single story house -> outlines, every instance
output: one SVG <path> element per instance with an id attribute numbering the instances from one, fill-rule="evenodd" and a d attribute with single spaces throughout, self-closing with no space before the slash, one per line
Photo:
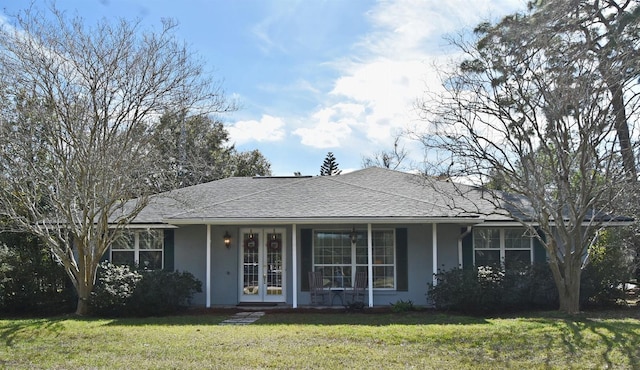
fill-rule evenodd
<path id="1" fill-rule="evenodd" d="M 368 168 L 337 176 L 227 178 L 156 195 L 130 226 L 128 237 L 111 247 L 106 256 L 114 263 L 137 263 L 148 268 L 188 271 L 203 282 L 203 291 L 194 297 L 194 304 L 210 307 L 244 304 L 275 304 L 297 307 L 311 304 L 308 271 L 322 271 L 326 287 L 350 288 L 357 272 L 366 272 L 367 280 L 364 302 L 369 306 L 388 305 L 399 300 L 410 300 L 419 305 L 427 304 L 426 292 L 438 270 L 497 262 L 537 262 L 546 260 L 545 250 L 517 222 L 483 199 L 480 190 L 468 186 L 464 197 L 450 181 L 428 185 L 422 176 L 379 168 Z M 332 304 L 341 301 L 332 297 Z"/>

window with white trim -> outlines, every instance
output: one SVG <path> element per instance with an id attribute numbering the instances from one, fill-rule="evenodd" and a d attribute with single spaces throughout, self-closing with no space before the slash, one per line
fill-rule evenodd
<path id="1" fill-rule="evenodd" d="M 164 234 L 163 230 L 124 230 L 112 244 L 110 254 L 110 261 L 114 264 L 136 266 L 148 270 L 157 270 L 163 268 L 164 242 Z"/>
<path id="2" fill-rule="evenodd" d="M 524 228 L 475 228 L 473 232 L 474 262 L 474 266 L 502 266 L 508 268 L 524 264 L 531 264 L 533 260 L 533 239 Z"/>
<path id="3" fill-rule="evenodd" d="M 314 235 L 313 248 L 313 270 L 322 272 L 325 282 L 325 287 L 351 287 L 356 272 L 368 272 L 368 249 L 366 232 L 357 232 L 357 240 L 355 244 L 351 243 L 350 231 L 333 231 L 315 230 Z M 396 289 L 396 282 L 395 230 L 372 230 L 373 288 L 378 289 Z"/>

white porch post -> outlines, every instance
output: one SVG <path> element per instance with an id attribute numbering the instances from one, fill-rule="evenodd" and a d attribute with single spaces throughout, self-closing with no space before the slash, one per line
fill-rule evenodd
<path id="1" fill-rule="evenodd" d="M 458 267 L 461 268 L 463 267 L 463 257 L 462 246 L 462 242 L 463 238 L 459 236 L 458 241 L 458 252 L 457 250 L 458 258 Z"/>
<path id="2" fill-rule="evenodd" d="M 368 306 L 373 308 L 373 258 L 372 253 L 373 255 L 372 244 L 372 226 L 370 223 L 367 225 L 368 261 L 368 288 L 369 286 L 368 293 Z"/>
<path id="3" fill-rule="evenodd" d="M 206 251 L 206 279 L 205 283 L 206 301 L 206 307 L 209 308 L 211 307 L 211 247 L 212 249 L 211 242 L 212 238 L 211 237 L 211 225 L 207 224 Z"/>
<path id="4" fill-rule="evenodd" d="M 298 279 L 297 281 L 298 276 L 297 267 L 297 225 L 293 223 L 292 228 L 292 234 L 291 238 L 292 242 L 292 281 L 293 297 L 292 308 L 298 308 L 297 293 L 297 285 Z"/>
<path id="5" fill-rule="evenodd" d="M 433 222 L 432 227 L 432 243 L 433 263 L 432 268 L 433 274 L 433 278 L 432 282 L 435 287 L 437 284 L 437 276 L 436 276 L 438 269 L 438 247 L 437 228 L 437 224 Z"/>

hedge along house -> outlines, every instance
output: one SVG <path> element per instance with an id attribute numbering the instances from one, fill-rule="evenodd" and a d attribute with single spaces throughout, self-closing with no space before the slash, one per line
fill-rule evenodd
<path id="1" fill-rule="evenodd" d="M 136 263 L 149 268 L 188 271 L 203 282 L 203 292 L 195 297 L 194 303 L 206 307 L 245 304 L 279 304 L 294 307 L 310 304 L 308 271 L 322 271 L 326 287 L 350 289 L 357 271 L 365 272 L 367 279 L 365 301 L 368 306 L 386 305 L 402 300 L 410 300 L 417 304 L 426 304 L 427 285 L 439 270 L 502 262 L 506 268 L 517 262 L 546 262 L 546 252 L 518 222 L 482 198 L 481 191 L 470 187 L 463 197 L 450 182 L 439 182 L 437 191 L 420 176 L 379 168 L 368 168 L 339 176 L 228 178 L 156 195 L 130 226 L 129 238 L 111 247 L 107 257 L 114 263 Z M 338 299 L 332 295 L 331 303 L 345 303 Z"/>

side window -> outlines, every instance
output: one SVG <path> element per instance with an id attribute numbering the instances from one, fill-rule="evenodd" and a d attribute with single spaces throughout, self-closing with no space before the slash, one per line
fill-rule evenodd
<path id="1" fill-rule="evenodd" d="M 518 228 L 513 229 L 504 229 L 504 260 L 505 268 L 517 267 L 522 265 L 531 264 L 532 252 L 532 238 L 527 235 L 524 229 Z"/>
<path id="2" fill-rule="evenodd" d="M 163 230 L 147 230 L 145 231 L 138 232 L 139 240 L 138 263 L 141 268 L 152 270 L 163 269 Z"/>
<path id="3" fill-rule="evenodd" d="M 124 265 L 135 266 L 136 262 L 135 255 L 135 232 L 125 230 L 119 234 L 117 238 L 114 242 L 111 247 L 111 257 L 110 259 L 113 264 L 120 265 Z"/>
<path id="4" fill-rule="evenodd" d="M 121 232 L 117 239 L 113 243 L 111 247 L 111 254 L 110 259 L 113 264 L 124 264 L 132 266 L 138 266 L 143 269 L 154 270 L 163 268 L 164 240 L 164 235 L 163 230 L 126 230 Z"/>
<path id="5" fill-rule="evenodd" d="M 501 263 L 500 236 L 500 229 L 474 229 L 474 264 L 477 266 L 499 266 Z"/>
<path id="6" fill-rule="evenodd" d="M 498 266 L 506 268 L 516 267 L 523 264 L 530 264 L 532 261 L 532 238 L 526 232 L 524 228 L 475 228 L 473 234 L 474 256 L 474 262 L 475 266 Z"/>

